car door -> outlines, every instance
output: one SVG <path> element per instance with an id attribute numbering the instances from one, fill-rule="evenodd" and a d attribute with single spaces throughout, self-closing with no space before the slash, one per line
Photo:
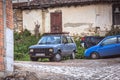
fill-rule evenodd
<path id="1" fill-rule="evenodd" d="M 67 56 L 69 50 L 68 45 L 67 37 L 65 36 L 63 36 L 62 39 L 62 54 L 61 52 L 62 56 Z"/>
<path id="2" fill-rule="evenodd" d="M 117 53 L 117 37 L 112 37 L 105 39 L 101 44 L 100 49 L 99 47 L 98 51 L 99 52 L 101 56 L 105 56 L 116 55 Z"/>
<path id="3" fill-rule="evenodd" d="M 118 36 L 117 39 L 118 40 L 117 43 L 117 54 L 120 54 L 120 36 Z"/>
<path id="4" fill-rule="evenodd" d="M 67 36 L 68 44 L 67 43 L 68 48 L 67 46 L 68 49 L 68 53 L 66 54 L 71 55 L 72 53 L 74 48 L 74 44 L 72 38 L 69 36 Z"/>

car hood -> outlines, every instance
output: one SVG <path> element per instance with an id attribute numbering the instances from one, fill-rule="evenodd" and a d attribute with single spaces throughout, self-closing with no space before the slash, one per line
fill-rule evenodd
<path id="1" fill-rule="evenodd" d="M 87 49 L 89 50 L 90 49 L 94 49 L 92 50 L 96 49 L 95 50 L 100 46 L 98 45 L 94 45 L 96 46 L 93 46 Z"/>
<path id="2" fill-rule="evenodd" d="M 45 45 L 47 44 L 41 44 L 43 45 L 36 44 L 38 45 L 33 45 L 29 47 L 29 49 L 34 48 L 53 48 L 58 46 L 59 45 L 61 44 L 51 44 L 47 45 L 49 44 Z"/>
<path id="3" fill-rule="evenodd" d="M 97 51 L 97 50 L 99 46 L 100 45 L 97 45 L 93 46 L 85 50 L 87 51 L 84 52 L 91 51 L 89 52 L 93 51 Z"/>

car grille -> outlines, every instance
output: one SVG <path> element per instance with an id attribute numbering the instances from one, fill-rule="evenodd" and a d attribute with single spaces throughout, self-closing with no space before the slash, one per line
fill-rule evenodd
<path id="1" fill-rule="evenodd" d="M 43 48 L 39 48 L 41 49 L 34 49 L 34 54 L 45 54 L 46 56 L 49 55 L 50 51 L 49 53 L 49 49 Z"/>
<path id="2" fill-rule="evenodd" d="M 35 49 L 34 52 L 37 53 L 45 53 L 49 50 L 47 49 L 42 49 L 44 48 L 40 49 Z"/>

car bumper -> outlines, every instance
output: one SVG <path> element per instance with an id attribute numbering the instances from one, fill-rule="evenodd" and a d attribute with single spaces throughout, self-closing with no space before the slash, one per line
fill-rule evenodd
<path id="1" fill-rule="evenodd" d="M 54 54 L 53 53 L 45 54 L 40 53 L 38 54 L 33 53 L 29 53 L 31 57 L 35 57 L 42 58 L 50 58 L 54 56 Z"/>

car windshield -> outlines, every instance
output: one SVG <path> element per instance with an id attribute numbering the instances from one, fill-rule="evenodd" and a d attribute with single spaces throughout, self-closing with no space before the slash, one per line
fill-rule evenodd
<path id="1" fill-rule="evenodd" d="M 61 37 L 59 36 L 44 36 L 39 40 L 38 44 L 60 44 L 61 42 Z"/>

